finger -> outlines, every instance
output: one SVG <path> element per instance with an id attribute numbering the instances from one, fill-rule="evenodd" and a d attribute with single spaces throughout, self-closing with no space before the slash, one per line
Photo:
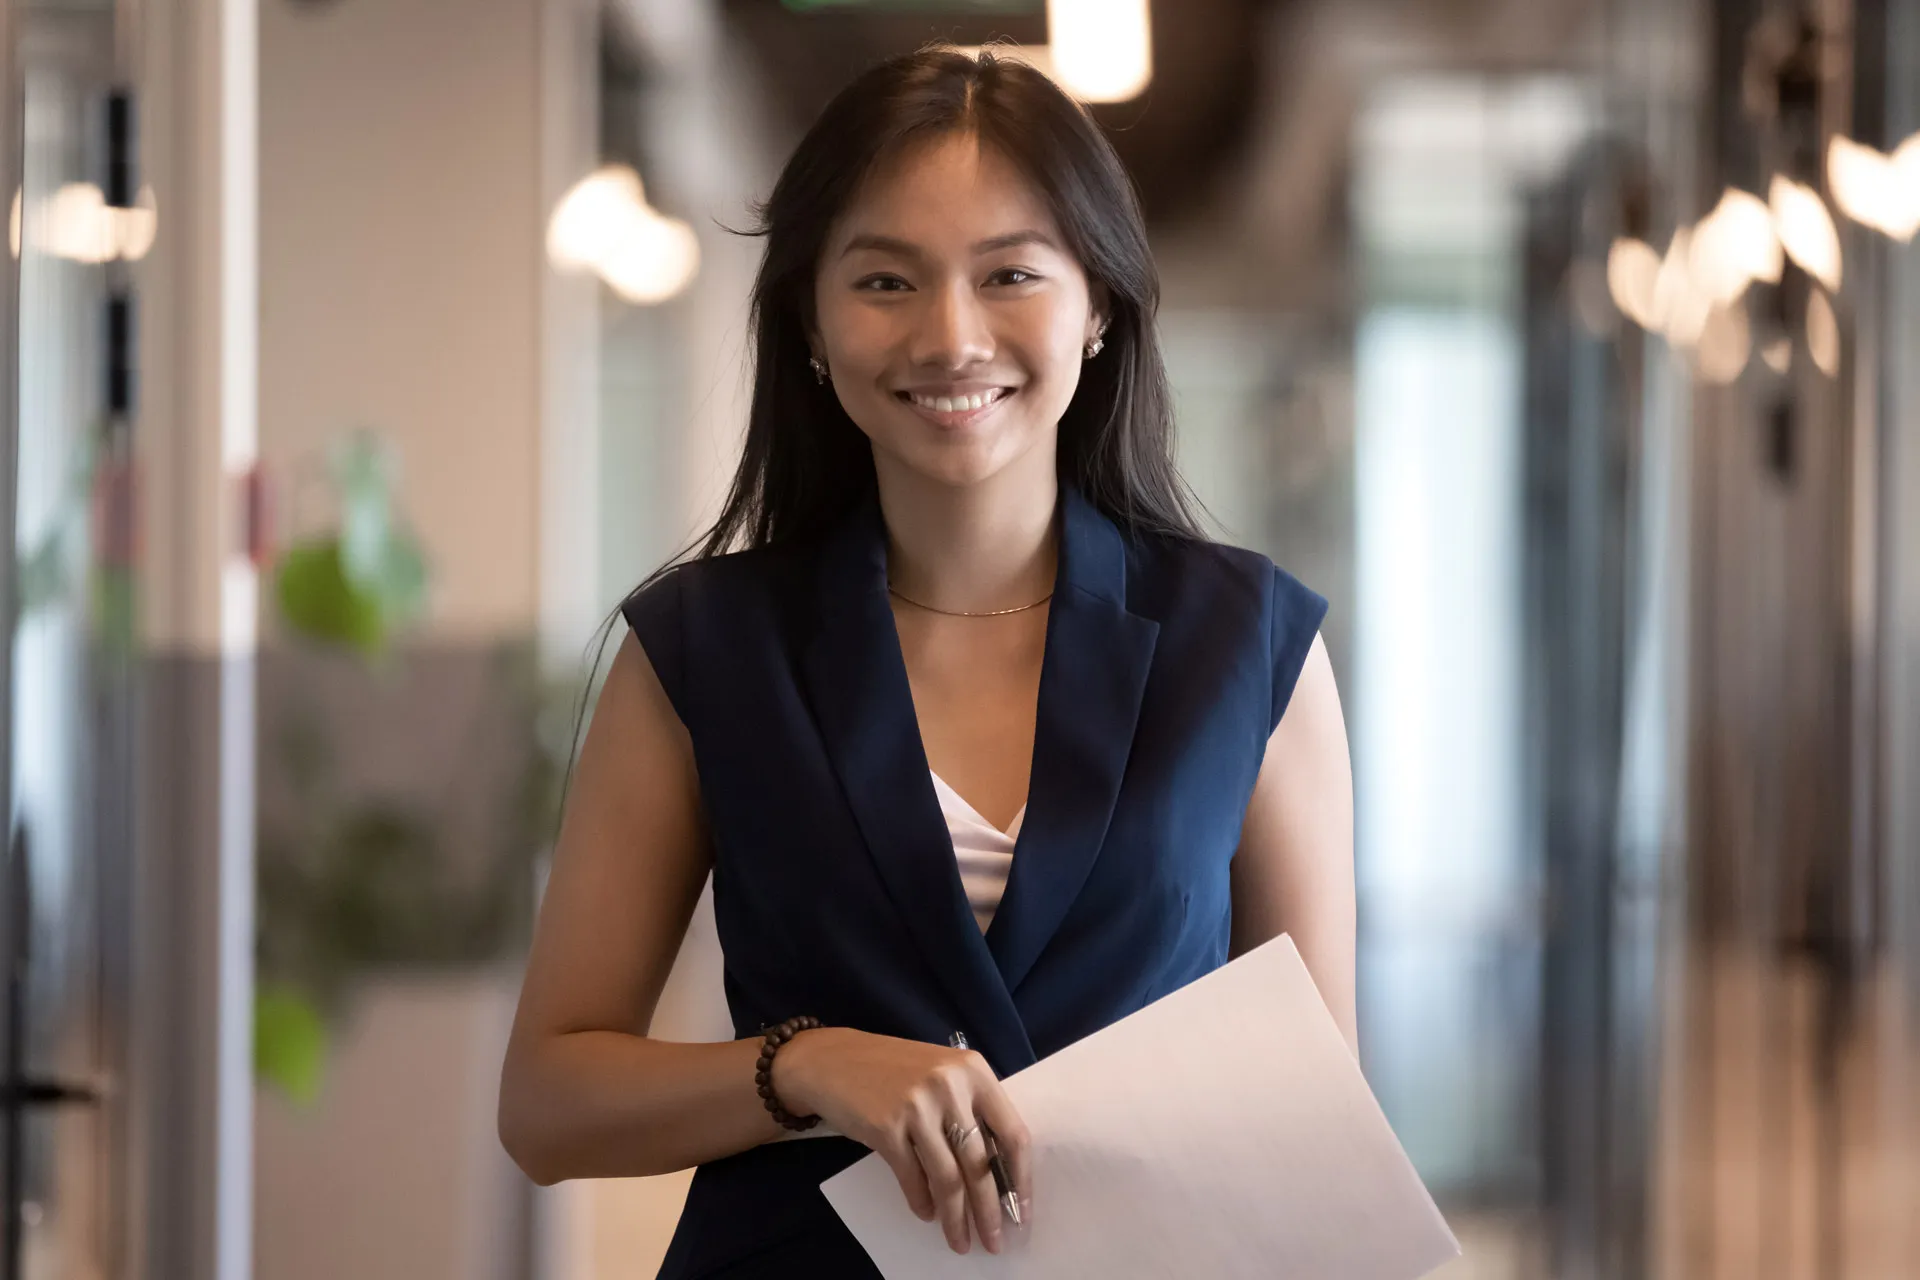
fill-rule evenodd
<path id="1" fill-rule="evenodd" d="M 922 1115 L 915 1118 L 911 1130 L 914 1148 L 928 1183 L 939 1218 L 950 1245 L 958 1253 L 966 1253 L 971 1245 L 963 1178 L 942 1130 L 942 1123 L 936 1116 Z"/>
<path id="2" fill-rule="evenodd" d="M 942 1125 L 960 1117 L 968 1117 L 967 1123 L 972 1123 L 972 1100 L 983 1086 L 995 1080 L 991 1066 L 979 1051 L 963 1050 L 938 1068 L 929 1079 L 931 1102 L 937 1112 L 937 1118 Z"/>
<path id="3" fill-rule="evenodd" d="M 984 1091 L 999 1091 L 999 1083 L 988 1060 L 976 1050 L 961 1054 L 958 1071 L 942 1073 L 939 1079 L 947 1117 L 965 1117 L 958 1123 L 975 1130 L 954 1155 L 963 1179 L 969 1217 L 980 1239 L 990 1252 L 999 1252 L 1003 1229 L 998 1186 L 992 1175 L 987 1142 L 978 1129 L 975 1099 Z"/>
<path id="4" fill-rule="evenodd" d="M 1007 1169 L 1012 1188 L 1020 1203 L 1022 1224 L 1030 1218 L 1033 1196 L 1033 1146 L 1029 1130 L 997 1080 L 990 1087 L 984 1088 L 975 1100 L 975 1110 L 992 1131 Z"/>
<path id="5" fill-rule="evenodd" d="M 892 1170 L 912 1211 L 923 1221 L 932 1221 L 936 1215 L 934 1200 L 924 1172 L 910 1139 L 903 1133 L 896 1142 L 890 1142 L 879 1148 L 879 1152 Z"/>
<path id="6" fill-rule="evenodd" d="M 997 1185 L 992 1175 L 987 1145 L 983 1134 L 976 1130 L 958 1150 L 957 1159 L 966 1187 L 967 1201 L 974 1227 L 984 1246 L 992 1253 L 998 1253 L 1001 1248 L 1003 1211 L 1000 1204 Z"/>

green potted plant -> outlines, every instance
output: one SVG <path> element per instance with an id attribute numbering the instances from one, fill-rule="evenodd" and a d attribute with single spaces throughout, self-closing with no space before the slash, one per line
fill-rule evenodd
<path id="1" fill-rule="evenodd" d="M 535 859 L 550 835 L 558 777 L 558 763 L 538 732 L 544 710 L 571 697 L 571 690 L 542 684 L 530 643 L 508 643 L 498 649 L 487 682 L 490 697 L 505 698 L 510 722 L 526 736 L 508 756 L 518 774 L 489 795 L 491 847 L 457 860 L 446 847 L 445 816 L 424 799 L 357 794 L 341 780 L 340 751 L 317 705 L 294 698 L 262 725 L 262 751 L 282 799 L 258 830 L 257 978 L 255 1010 L 255 1075 L 293 1100 L 310 1104 L 321 1094 L 330 1033 L 358 982 L 371 973 L 401 969 L 470 968 L 488 963 L 522 942 L 531 918 Z M 394 642 L 423 613 L 430 574 L 418 544 L 395 510 L 397 464 L 378 437 L 361 432 L 333 449 L 328 472 L 339 506 L 339 524 L 293 541 L 275 562 L 273 599 L 294 644 L 350 655 L 375 680 L 399 680 L 407 673 Z"/>

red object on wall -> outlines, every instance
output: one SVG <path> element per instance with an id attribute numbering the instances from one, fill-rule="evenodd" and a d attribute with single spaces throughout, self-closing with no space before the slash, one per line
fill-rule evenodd
<path id="1" fill-rule="evenodd" d="M 257 569 L 264 570 L 272 555 L 271 519 L 272 507 L 270 487 L 262 467 L 257 461 L 238 477 L 241 493 L 241 528 L 242 552 Z"/>

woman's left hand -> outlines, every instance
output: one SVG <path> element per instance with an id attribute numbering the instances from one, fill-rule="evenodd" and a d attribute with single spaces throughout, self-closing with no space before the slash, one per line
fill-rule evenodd
<path id="1" fill-rule="evenodd" d="M 835 1026 L 799 1032 L 778 1052 L 773 1064 L 775 1092 L 794 1114 L 818 1114 L 842 1133 L 879 1153 L 891 1167 L 913 1212 L 924 1220 L 939 1218 L 954 1252 L 968 1252 L 971 1224 L 990 1253 L 1001 1250 L 1002 1212 L 980 1125 L 992 1126 L 1026 1222 L 1031 1211 L 1030 1142 L 1028 1131 L 986 1059 L 977 1052 Z M 956 1147 L 947 1136 L 950 1124 L 970 1133 Z"/>

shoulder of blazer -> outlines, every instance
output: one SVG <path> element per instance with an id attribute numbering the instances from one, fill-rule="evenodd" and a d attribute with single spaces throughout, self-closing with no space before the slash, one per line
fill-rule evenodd
<path id="1" fill-rule="evenodd" d="M 1328 609 L 1328 600 L 1264 555 L 1240 548 L 1206 541 L 1158 538 L 1129 540 L 1128 608 L 1160 622 L 1163 637 L 1180 636 L 1215 653 L 1237 653 L 1241 662 L 1263 652 L 1270 700 L 1266 732 L 1269 736 L 1280 721 Z"/>
<path id="2" fill-rule="evenodd" d="M 654 580 L 628 598 L 629 603 L 657 596 L 671 596 L 682 610 L 696 603 L 704 610 L 717 606 L 736 608 L 759 600 L 770 601 L 802 587 L 810 574 L 817 543 L 812 541 L 738 550 L 680 562 L 666 568 Z"/>
<path id="3" fill-rule="evenodd" d="M 1128 602 L 1130 610 L 1165 622 L 1171 615 L 1197 610 L 1207 613 L 1244 614 L 1262 620 L 1271 603 L 1276 565 L 1264 554 L 1219 542 L 1154 535 L 1128 537 Z"/>
<path id="4" fill-rule="evenodd" d="M 668 567 L 623 600 L 619 611 L 641 644 L 681 718 L 690 725 L 689 668 L 695 655 L 712 653 L 716 638 L 729 645 L 736 637 L 775 637 L 783 632 L 782 622 L 792 615 L 793 602 L 811 577 L 805 566 L 810 562 L 805 545 L 786 545 L 769 548 L 754 548 L 681 562 Z"/>

